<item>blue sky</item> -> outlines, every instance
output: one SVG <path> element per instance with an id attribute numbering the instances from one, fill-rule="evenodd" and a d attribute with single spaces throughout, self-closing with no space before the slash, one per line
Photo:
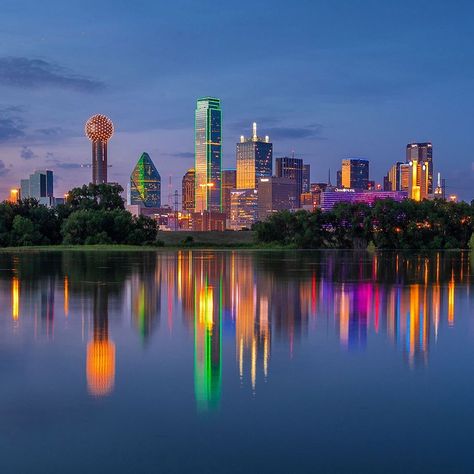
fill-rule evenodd
<path id="1" fill-rule="evenodd" d="M 209 94 L 222 99 L 224 123 L 224 167 L 235 166 L 235 144 L 241 134 L 249 135 L 252 121 L 257 121 L 262 135 L 270 134 L 276 157 L 294 152 L 311 164 L 313 181 L 326 180 L 329 166 L 334 176 L 342 158 L 353 156 L 369 158 L 372 178 L 379 182 L 393 162 L 404 159 L 405 144 L 412 141 L 433 141 L 435 171 L 441 171 L 451 191 L 456 191 L 465 199 L 473 199 L 474 168 L 472 118 L 474 107 L 474 31 L 472 27 L 473 3 L 466 1 L 447 2 L 435 1 L 247 1 L 229 2 L 176 0 L 172 1 L 46 1 L 1 0 L 0 45 L 0 198 L 4 198 L 11 187 L 35 169 L 47 167 L 56 171 L 56 195 L 90 180 L 90 169 L 78 165 L 90 162 L 90 145 L 83 133 L 84 122 L 93 113 L 105 113 L 113 119 L 117 131 L 109 144 L 109 179 L 124 184 L 141 152 L 149 152 L 163 178 L 162 201 L 168 202 L 168 176 L 172 175 L 172 189 L 180 189 L 181 176 L 193 163 L 193 131 L 195 99 Z"/>

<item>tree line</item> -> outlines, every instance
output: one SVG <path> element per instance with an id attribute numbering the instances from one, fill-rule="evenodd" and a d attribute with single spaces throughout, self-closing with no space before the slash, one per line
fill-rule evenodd
<path id="1" fill-rule="evenodd" d="M 301 211 L 293 213 L 286 211 L 276 213 L 265 221 L 255 224 L 253 228 L 256 232 L 258 243 L 307 249 L 328 248 L 361 248 L 374 247 L 382 249 L 413 249 L 417 250 L 438 249 L 457 249 L 474 248 L 474 202 L 470 205 L 464 202 L 456 203 L 439 200 L 426 200 L 419 202 L 408 200 L 398 202 L 389 199 L 376 201 L 375 205 L 340 203 L 332 211 L 323 213 L 319 209 L 313 212 Z"/>
<path id="2" fill-rule="evenodd" d="M 75 245 L 88 244 L 121 244 L 148 245 L 157 243 L 157 226 L 154 220 L 145 216 L 135 217 L 129 212 L 125 210 L 124 202 L 120 195 L 124 191 L 120 185 L 112 184 L 89 184 L 71 190 L 67 195 L 65 203 L 52 208 L 42 205 L 34 198 L 23 199 L 16 203 L 5 201 L 0 204 L 0 247 L 15 246 L 48 245 L 63 244 Z"/>

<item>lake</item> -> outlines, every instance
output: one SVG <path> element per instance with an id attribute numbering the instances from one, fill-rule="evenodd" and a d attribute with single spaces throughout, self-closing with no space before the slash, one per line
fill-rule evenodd
<path id="1" fill-rule="evenodd" d="M 474 316 L 473 259 L 469 253 L 455 252 L 416 254 L 322 251 L 160 251 L 59 251 L 0 253 L 0 472 L 5 473 L 308 473 L 474 473 Z"/>

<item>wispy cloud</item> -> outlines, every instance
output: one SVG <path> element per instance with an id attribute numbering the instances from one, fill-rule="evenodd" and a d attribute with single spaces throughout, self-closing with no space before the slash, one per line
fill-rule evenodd
<path id="1" fill-rule="evenodd" d="M 20 152 L 20 157 L 25 160 L 29 160 L 39 157 L 34 152 L 29 146 L 23 146 Z"/>
<path id="2" fill-rule="evenodd" d="M 54 167 L 66 170 L 76 169 L 83 168 L 85 164 L 74 162 L 70 162 L 58 157 L 52 152 L 47 152 L 45 157 L 47 162 L 51 164 Z"/>
<path id="3" fill-rule="evenodd" d="M 305 139 L 309 138 L 316 139 L 324 139 L 322 132 L 323 126 L 319 124 L 313 124 L 299 127 L 273 127 L 267 129 L 267 133 L 273 141 L 274 138 L 280 140 L 289 139 Z"/>
<path id="4" fill-rule="evenodd" d="M 2 159 L 1 161 L 0 159 L 0 176 L 6 176 L 10 171 L 6 166 Z"/>
<path id="5" fill-rule="evenodd" d="M 177 158 L 183 158 L 187 159 L 190 158 L 194 158 L 194 153 L 192 152 L 177 152 L 175 153 L 169 153 L 168 156 L 176 157 Z"/>
<path id="6" fill-rule="evenodd" d="M 23 120 L 21 116 L 21 108 L 17 107 L 5 107 L 0 109 L 0 142 L 3 142 L 20 137 L 24 135 L 25 125 Z"/>
<path id="7" fill-rule="evenodd" d="M 56 87 L 83 92 L 93 93 L 102 90 L 105 86 L 103 82 L 90 78 L 75 74 L 60 66 L 54 63 L 39 59 L 33 59 L 25 57 L 4 57 L 0 59 L 0 85 L 23 88 Z"/>

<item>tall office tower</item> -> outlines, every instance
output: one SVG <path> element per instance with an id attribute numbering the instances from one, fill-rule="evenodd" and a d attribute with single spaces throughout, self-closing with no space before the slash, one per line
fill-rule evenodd
<path id="1" fill-rule="evenodd" d="M 130 176 L 130 200 L 129 204 L 149 208 L 157 208 L 161 207 L 161 177 L 149 155 L 146 153 L 142 153 Z"/>
<path id="2" fill-rule="evenodd" d="M 209 97 L 205 97 L 197 100 L 197 104 L 195 112 L 195 211 L 200 212 L 205 210 L 219 212 L 221 211 L 221 171 L 222 149 L 222 113 L 219 99 Z"/>
<path id="3" fill-rule="evenodd" d="M 290 210 L 295 209 L 297 201 L 297 196 L 296 181 L 290 178 L 278 177 L 271 177 L 269 178 L 262 178 L 259 180 L 258 195 L 258 219 L 262 221 L 274 213 L 283 210 Z"/>
<path id="4" fill-rule="evenodd" d="M 276 159 L 276 177 L 283 177 L 295 180 L 296 184 L 297 200 L 296 199 L 297 208 L 301 207 L 300 206 L 300 196 L 302 192 L 303 184 L 303 160 L 298 158 L 292 157 L 284 157 Z"/>
<path id="5" fill-rule="evenodd" d="M 410 198 L 416 201 L 420 201 L 427 198 L 429 194 L 428 192 L 429 186 L 429 168 L 427 162 L 421 162 L 421 163 L 416 160 L 409 161 L 410 170 L 409 177 L 409 198 Z"/>
<path id="6" fill-rule="evenodd" d="M 182 179 L 182 211 L 194 212 L 195 190 L 195 172 L 194 168 L 190 168 L 185 174 Z"/>
<path id="7" fill-rule="evenodd" d="M 337 170 L 336 175 L 336 187 L 338 188 L 342 188 L 342 172 L 341 170 Z M 331 184 L 329 183 L 328 183 L 329 185 Z"/>
<path id="8" fill-rule="evenodd" d="M 226 216 L 226 219 L 230 219 L 231 201 L 231 191 L 236 188 L 236 182 L 237 170 L 233 169 L 222 170 L 222 181 L 221 179 L 222 187 L 222 209 Z"/>
<path id="9" fill-rule="evenodd" d="M 20 195 L 21 199 L 26 199 L 30 197 L 30 190 L 29 183 L 30 183 L 29 179 L 21 179 L 20 182 Z"/>
<path id="10" fill-rule="evenodd" d="M 419 163 L 425 163 L 427 168 L 428 182 L 428 190 L 427 194 L 433 194 L 433 164 L 432 147 L 432 143 L 428 142 L 424 143 L 411 143 L 406 146 L 406 163 L 409 163 L 415 161 Z"/>
<path id="11" fill-rule="evenodd" d="M 400 166 L 399 177 L 400 175 L 400 187 L 396 190 L 405 191 L 409 191 L 410 184 L 409 183 L 410 176 L 411 172 L 411 168 L 409 164 L 403 162 Z"/>
<path id="12" fill-rule="evenodd" d="M 26 179 L 22 179 L 20 182 L 20 195 L 21 199 L 32 198 L 37 199 L 41 204 L 49 206 L 54 205 L 54 199 L 53 172 L 50 170 L 37 170 Z"/>
<path id="13" fill-rule="evenodd" d="M 236 165 L 237 169 L 236 176 L 236 185 L 237 189 L 255 189 L 258 185 L 258 179 L 262 177 L 268 177 L 272 175 L 273 149 L 268 136 L 262 138 L 257 136 L 257 125 L 254 121 L 252 131 L 252 137 L 247 139 L 243 136 L 241 136 L 240 142 L 236 144 Z"/>
<path id="14" fill-rule="evenodd" d="M 362 159 L 344 159 L 342 162 L 342 166 L 341 170 L 342 174 L 342 187 L 346 188 L 362 190 L 367 190 L 369 183 L 369 161 Z"/>
<path id="15" fill-rule="evenodd" d="M 104 115 L 98 114 L 91 117 L 85 124 L 85 133 L 86 135 L 92 143 L 92 184 L 100 184 L 107 183 L 107 170 L 108 166 L 107 157 L 107 145 L 114 132 L 114 127 L 112 121 Z"/>
<path id="16" fill-rule="evenodd" d="M 311 178 L 310 175 L 310 164 L 303 164 L 303 168 L 302 187 L 302 193 L 309 193 L 310 191 Z"/>
<path id="17" fill-rule="evenodd" d="M 53 197 L 53 172 L 49 170 L 45 170 L 43 171 L 36 171 L 30 175 L 29 180 L 29 196 L 36 199 Z"/>
<path id="18" fill-rule="evenodd" d="M 402 180 L 401 171 L 403 168 L 403 162 L 396 162 L 390 169 L 387 176 L 390 184 L 390 189 L 385 189 L 388 191 L 393 191 L 406 190 L 408 186 L 407 184 L 405 189 L 402 189 Z"/>
<path id="19" fill-rule="evenodd" d="M 250 228 L 257 221 L 258 215 L 258 191 L 255 189 L 239 189 L 231 191 L 231 205 L 230 228 L 234 230 L 240 230 L 246 228 Z"/>

